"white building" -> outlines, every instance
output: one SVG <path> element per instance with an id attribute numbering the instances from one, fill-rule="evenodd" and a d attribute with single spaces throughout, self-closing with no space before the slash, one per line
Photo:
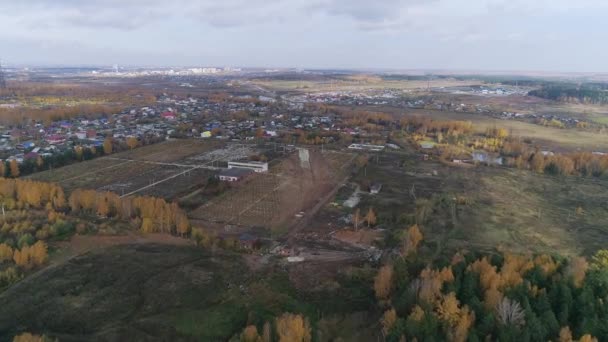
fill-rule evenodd
<path id="1" fill-rule="evenodd" d="M 254 172 L 250 169 L 238 168 L 232 168 L 230 169 L 223 170 L 218 174 L 218 178 L 222 181 L 233 182 L 237 182 L 241 180 Z"/>
<path id="2" fill-rule="evenodd" d="M 252 170 L 259 173 L 268 171 L 268 163 L 264 162 L 253 161 L 245 162 L 239 162 L 231 161 L 233 162 L 228 162 L 228 169 L 237 168 L 243 168 Z"/>
<path id="3" fill-rule="evenodd" d="M 385 148 L 384 146 L 380 145 L 360 144 L 356 144 L 354 143 L 350 145 L 349 144 L 348 148 L 354 150 L 365 150 L 373 152 L 379 152 L 384 150 Z"/>

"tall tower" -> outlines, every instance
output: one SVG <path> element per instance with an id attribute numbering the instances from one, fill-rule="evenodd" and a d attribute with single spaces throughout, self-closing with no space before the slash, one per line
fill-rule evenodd
<path id="1" fill-rule="evenodd" d="M 6 80 L 4 72 L 2 68 L 2 65 L 0 60 L 0 89 L 6 89 Z"/>

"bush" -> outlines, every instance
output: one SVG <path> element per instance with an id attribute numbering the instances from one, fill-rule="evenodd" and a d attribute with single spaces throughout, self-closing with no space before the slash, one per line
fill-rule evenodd
<path id="1" fill-rule="evenodd" d="M 19 249 L 23 248 L 25 246 L 30 246 L 34 244 L 36 240 L 35 239 L 31 234 L 27 233 L 23 235 L 22 235 L 20 239 L 18 241 L 18 245 Z"/>
<path id="2" fill-rule="evenodd" d="M 52 235 L 58 237 L 64 237 L 71 234 L 75 232 L 75 227 L 73 223 L 68 221 L 59 220 L 54 224 L 52 225 L 50 230 L 51 234 Z"/>

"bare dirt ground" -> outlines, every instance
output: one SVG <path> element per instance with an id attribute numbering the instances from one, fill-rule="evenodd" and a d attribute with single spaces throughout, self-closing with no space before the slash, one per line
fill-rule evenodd
<path id="1" fill-rule="evenodd" d="M 290 227 L 294 225 L 294 215 L 300 212 L 314 212 L 326 202 L 331 196 L 327 197 L 343 179 L 347 167 L 353 159 L 353 155 L 330 152 L 323 153 L 317 150 L 309 149 L 309 163 L 302 163 L 297 153 L 292 155 L 271 169 L 268 174 L 254 174 L 250 179 L 190 213 L 191 218 L 205 221 L 253 227 L 254 226 L 270 228 L 284 227 Z"/>
<path id="2" fill-rule="evenodd" d="M 340 241 L 356 246 L 367 247 L 372 246 L 374 242 L 384 237 L 381 230 L 365 229 L 365 228 L 356 231 L 352 229 L 345 229 L 336 231 L 333 235 L 334 238 Z"/>

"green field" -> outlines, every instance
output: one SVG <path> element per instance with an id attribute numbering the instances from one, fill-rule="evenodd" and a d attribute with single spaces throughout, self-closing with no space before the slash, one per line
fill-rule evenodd
<path id="1" fill-rule="evenodd" d="M 582 254 L 589 255 L 604 247 L 608 240 L 608 180 L 573 176 L 565 177 L 543 175 L 509 168 L 480 166 L 472 168 L 450 167 L 435 161 L 418 161 L 415 152 L 384 153 L 378 163 L 370 162 L 365 173 L 360 173 L 354 180 L 360 183 L 383 182 L 383 189 L 380 194 L 374 196 L 364 195 L 359 206 L 363 211 L 372 206 L 378 214 L 378 220 L 383 227 L 395 232 L 415 222 L 423 204 L 427 207 L 426 217 L 423 221 L 425 240 L 451 251 L 462 248 L 471 249 L 491 250 L 501 246 L 513 251 L 558 253 L 566 255 Z M 583 213 L 575 213 L 578 207 L 583 208 Z M 459 197 L 463 203 L 455 203 L 454 199 Z"/>

